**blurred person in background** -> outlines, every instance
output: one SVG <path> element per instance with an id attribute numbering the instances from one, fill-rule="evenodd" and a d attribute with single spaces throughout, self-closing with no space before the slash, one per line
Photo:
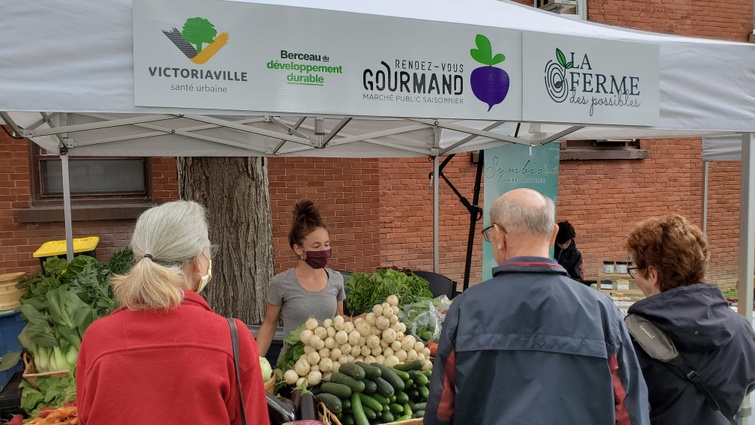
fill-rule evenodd
<path id="1" fill-rule="evenodd" d="M 574 227 L 567 221 L 558 222 L 558 232 L 556 238 L 554 250 L 554 257 L 559 264 L 566 269 L 571 278 L 581 282 L 584 281 L 583 270 L 583 261 L 581 252 L 577 249 L 575 241 L 576 233 Z"/>

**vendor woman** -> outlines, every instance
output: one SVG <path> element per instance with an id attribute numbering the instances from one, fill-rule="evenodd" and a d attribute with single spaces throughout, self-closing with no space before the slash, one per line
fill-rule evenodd
<path id="1" fill-rule="evenodd" d="M 273 277 L 269 287 L 265 317 L 257 337 L 260 355 L 264 356 L 268 351 L 280 317 L 282 316 L 284 338 L 288 337 L 291 331 L 300 326 L 311 316 L 322 322 L 326 319 L 332 319 L 336 314 L 343 315 L 345 294 L 343 277 L 340 273 L 325 267 L 331 255 L 331 249 L 329 235 L 319 211 L 312 201 L 302 200 L 296 204 L 293 214 L 293 221 L 288 237 L 291 248 L 300 259 L 296 266 Z M 283 355 L 282 350 L 279 357 Z"/>

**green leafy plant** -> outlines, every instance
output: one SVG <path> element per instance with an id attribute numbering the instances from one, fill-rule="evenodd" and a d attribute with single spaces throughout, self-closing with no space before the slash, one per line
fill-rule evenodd
<path id="1" fill-rule="evenodd" d="M 475 39 L 477 49 L 471 49 L 470 52 L 471 57 L 476 61 L 484 65 L 493 66 L 504 61 L 505 61 L 505 55 L 499 53 L 494 56 L 490 40 L 485 36 L 478 33 Z"/>
<path id="2" fill-rule="evenodd" d="M 432 299 L 428 281 L 408 271 L 402 271 L 391 269 L 379 269 L 370 274 L 360 273 L 354 273 L 346 279 L 347 297 L 346 302 L 349 308 L 358 314 L 371 311 L 374 305 L 385 303 L 389 295 L 396 295 L 402 305 L 415 303 L 425 299 Z"/>

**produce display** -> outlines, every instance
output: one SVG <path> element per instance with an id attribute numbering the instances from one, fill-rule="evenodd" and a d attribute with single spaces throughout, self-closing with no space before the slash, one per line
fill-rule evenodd
<path id="1" fill-rule="evenodd" d="M 286 339 L 287 350 L 278 365 L 279 387 L 296 387 L 291 394 L 292 406 L 288 406 L 287 399 L 281 397 L 268 401 L 273 425 L 284 423 L 281 419 L 293 415 L 297 419 L 314 419 L 313 406 L 321 403 L 343 423 L 360 425 L 389 423 L 423 416 L 432 366 L 429 348 L 420 340 L 406 333 L 408 327 L 399 320 L 399 297 L 390 293 L 383 303 L 373 304 L 369 313 L 350 322 L 340 316 L 320 322 L 312 317 Z"/>
<path id="2" fill-rule="evenodd" d="M 402 271 L 391 269 L 379 269 L 370 274 L 360 273 L 353 273 L 345 281 L 347 296 L 347 305 L 349 309 L 357 313 L 367 313 L 377 304 L 381 304 L 386 301 L 389 295 L 396 295 L 404 305 L 415 303 L 425 299 L 430 300 L 433 296 L 429 289 L 429 282 L 408 270 Z"/>
<path id="3" fill-rule="evenodd" d="M 361 362 L 351 365 L 342 365 L 340 371 L 331 375 L 331 381 L 321 385 L 319 394 L 315 395 L 315 403 L 324 403 L 328 410 L 337 415 L 343 425 L 363 425 L 388 423 L 423 417 L 429 391 L 428 386 L 432 370 L 421 370 L 426 364 L 419 359 L 390 367 L 379 364 L 369 364 Z"/>
<path id="4" fill-rule="evenodd" d="M 95 319 L 108 315 L 119 306 L 113 295 L 109 280 L 110 274 L 123 274 L 129 271 L 133 263 L 133 253 L 129 247 L 113 254 L 109 262 L 100 262 L 92 257 L 81 255 L 76 257 L 69 263 L 64 259 L 52 257 L 45 261 L 42 268 L 33 276 L 22 279 L 17 286 L 28 289 L 22 298 L 21 314 L 27 323 L 18 338 L 23 348 L 31 354 L 36 373 L 67 371 L 69 376 L 37 376 L 33 384 L 24 380 L 20 385 L 22 391 L 21 408 L 34 417 L 43 407 L 58 407 L 75 399 L 75 370 L 78 353 L 85 330 Z"/>

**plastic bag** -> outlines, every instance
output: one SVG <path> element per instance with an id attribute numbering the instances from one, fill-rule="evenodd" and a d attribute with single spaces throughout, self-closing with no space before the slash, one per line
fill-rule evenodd
<path id="1" fill-rule="evenodd" d="M 410 334 L 424 342 L 437 341 L 440 335 L 442 327 L 442 323 L 451 301 L 444 295 L 431 300 L 426 300 L 411 304 L 404 305 L 402 311 L 399 312 L 399 318 L 407 327 L 406 334 Z"/>

